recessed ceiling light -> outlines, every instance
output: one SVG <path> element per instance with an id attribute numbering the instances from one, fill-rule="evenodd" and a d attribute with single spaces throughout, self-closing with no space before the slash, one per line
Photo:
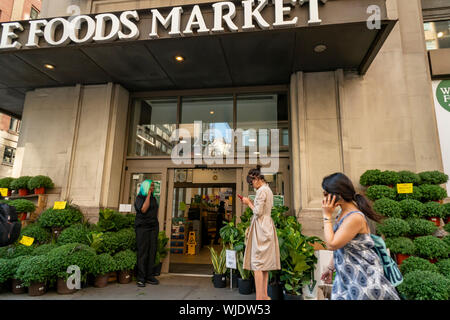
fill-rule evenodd
<path id="1" fill-rule="evenodd" d="M 210 112 L 211 116 L 212 115 L 215 113 L 212 109 Z"/>
<path id="2" fill-rule="evenodd" d="M 184 57 L 180 55 L 176 55 L 178 56 L 175 56 L 175 60 L 178 62 L 183 62 L 184 61 Z"/>
<path id="3" fill-rule="evenodd" d="M 321 53 L 325 51 L 326 51 L 327 47 L 326 45 L 320 44 L 321 45 L 317 45 L 314 49 L 315 52 L 317 53 Z"/>
<path id="4" fill-rule="evenodd" d="M 252 139 L 247 140 L 250 142 L 256 142 L 256 139 L 250 138 Z"/>
<path id="5" fill-rule="evenodd" d="M 44 64 L 44 67 L 50 70 L 56 69 L 55 68 L 55 66 L 50 64 Z"/>
<path id="6" fill-rule="evenodd" d="M 443 32 L 439 32 L 437 35 L 438 38 L 442 38 L 444 35 L 444 33 Z"/>
<path id="7" fill-rule="evenodd" d="M 254 154 L 259 155 L 261 153 L 259 152 L 253 152 Z"/>

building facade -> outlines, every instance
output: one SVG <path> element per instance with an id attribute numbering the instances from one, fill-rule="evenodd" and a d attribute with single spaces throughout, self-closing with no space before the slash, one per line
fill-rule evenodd
<path id="1" fill-rule="evenodd" d="M 150 178 L 158 182 L 160 229 L 171 235 L 173 222 L 181 216 L 192 199 L 209 197 L 210 193 L 227 201 L 227 205 L 238 218 L 244 209 L 235 196 L 255 194 L 245 181 L 246 173 L 258 162 L 267 168 L 266 176 L 279 202 L 287 205 L 302 224 L 304 234 L 323 236 L 321 206 L 323 177 L 334 172 L 344 172 L 358 185 L 360 175 L 367 169 L 424 171 L 444 169 L 436 117 L 427 47 L 437 39 L 425 38 L 422 0 L 345 0 L 300 2 L 292 6 L 279 1 L 238 2 L 230 3 L 213 6 L 214 1 L 128 1 L 110 0 L 88 1 L 47 1 L 43 2 L 41 16 L 45 30 L 53 17 L 65 17 L 73 13 L 87 15 L 78 34 L 65 33 L 66 22 L 56 21 L 47 35 L 37 33 L 37 38 L 28 38 L 29 28 L 6 41 L 0 55 L 0 65 L 15 76 L 4 76 L 0 83 L 13 83 L 2 91 L 7 100 L 1 107 L 20 116 L 23 122 L 14 167 L 14 176 L 45 174 L 51 176 L 59 190 L 58 197 L 80 205 L 88 217 L 95 220 L 101 207 L 119 208 L 120 204 L 132 204 L 140 181 Z M 125 26 L 119 34 L 111 25 L 98 14 L 113 12 Z M 184 151 L 177 163 L 171 155 L 177 147 Z M 214 162 L 216 156 L 226 158 L 229 154 L 230 161 Z M 242 130 L 242 139 L 229 134 Z M 233 151 L 244 150 L 243 160 Z"/>
<path id="2" fill-rule="evenodd" d="M 3 22 L 15 20 L 23 20 L 34 19 L 38 18 L 41 9 L 42 1 L 40 0 L 3 0 L 0 4 L 0 22 Z"/>

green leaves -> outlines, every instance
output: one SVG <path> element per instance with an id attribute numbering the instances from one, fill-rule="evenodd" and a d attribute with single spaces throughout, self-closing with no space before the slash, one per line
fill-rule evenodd
<path id="1" fill-rule="evenodd" d="M 242 252 L 238 252 L 237 255 L 237 263 L 238 269 L 242 279 L 245 280 L 250 278 L 252 273 L 250 270 L 248 270 L 244 269 L 243 265 L 244 259 L 244 255 Z"/>
<path id="2" fill-rule="evenodd" d="M 210 249 L 211 259 L 215 274 L 225 274 L 226 272 L 226 250 L 224 245 L 219 255 L 217 253 L 213 247 L 209 247 Z"/>
<path id="3" fill-rule="evenodd" d="M 384 235 L 386 237 L 398 237 L 407 235 L 410 230 L 410 228 L 407 222 L 399 218 L 391 218 L 384 220 L 383 223 L 378 225 L 377 227 L 377 231 Z"/>
<path id="4" fill-rule="evenodd" d="M 449 280 L 440 274 L 428 271 L 413 271 L 405 274 L 403 283 L 399 285 L 398 290 L 402 294 L 409 300 L 448 300 L 450 292 L 450 280 Z"/>
<path id="5" fill-rule="evenodd" d="M 28 182 L 27 186 L 29 190 L 33 190 L 34 189 L 43 187 L 46 188 L 53 188 L 54 186 L 54 184 L 50 177 L 42 175 L 37 175 L 39 176 L 32 177 Z"/>
<path id="6" fill-rule="evenodd" d="M 76 243 L 80 243 L 88 245 L 90 245 L 89 236 L 90 232 L 88 228 L 85 226 L 81 224 L 75 224 L 63 230 L 58 238 L 57 242 L 60 244 Z"/>
<path id="7" fill-rule="evenodd" d="M 395 190 L 394 189 L 387 186 L 381 185 L 374 185 L 369 187 L 366 191 L 366 195 L 369 199 L 373 201 L 378 200 L 382 198 L 396 199 L 397 194 Z"/>
<path id="8" fill-rule="evenodd" d="M 83 215 L 80 210 L 72 206 L 70 206 L 65 209 L 60 210 L 56 210 L 52 208 L 50 208 L 41 213 L 40 218 L 39 216 L 38 222 L 44 227 L 50 228 L 55 227 L 64 227 L 62 228 L 68 227 L 83 220 Z"/>
<path id="9" fill-rule="evenodd" d="M 28 189 L 28 184 L 29 180 L 33 177 L 29 176 L 22 176 L 12 181 L 10 187 L 14 190 L 24 189 Z"/>
<path id="10" fill-rule="evenodd" d="M 373 209 L 378 213 L 384 216 L 392 218 L 400 218 L 402 215 L 402 210 L 400 205 L 397 201 L 390 199 L 386 198 L 382 198 L 374 202 Z"/>
<path id="11" fill-rule="evenodd" d="M 52 237 L 51 233 L 46 229 L 42 227 L 38 224 L 34 223 L 29 225 L 22 229 L 21 234 L 19 238 L 21 240 L 22 236 L 26 236 L 34 238 L 34 243 L 38 244 L 42 244 L 46 243 L 50 241 Z"/>
<path id="12" fill-rule="evenodd" d="M 124 271 L 133 270 L 137 262 L 137 253 L 132 251 L 128 249 L 127 250 L 121 251 L 114 255 L 113 258 L 115 262 L 115 266 L 117 270 Z"/>
<path id="13" fill-rule="evenodd" d="M 16 200 L 11 200 L 4 202 L 11 206 L 15 207 L 17 213 L 25 213 L 34 212 L 36 207 L 33 202 L 30 201 L 25 199 L 14 199 Z"/>
<path id="14" fill-rule="evenodd" d="M 94 276 L 103 275 L 104 275 L 110 272 L 117 271 L 118 269 L 114 259 L 113 258 L 110 254 L 104 253 L 99 255 L 95 256 L 93 263 L 91 266 L 90 271 Z"/>
<path id="15" fill-rule="evenodd" d="M 414 244 L 416 248 L 417 254 L 422 257 L 428 259 L 436 259 L 448 257 L 449 252 L 449 248 L 445 242 L 438 238 L 433 236 L 423 236 L 415 239 Z"/>
<path id="16" fill-rule="evenodd" d="M 389 238 L 385 239 L 386 246 L 391 250 L 391 252 L 400 254 L 411 255 L 415 253 L 415 247 L 413 242 L 411 239 L 404 237 L 397 237 L 395 238 Z"/>
<path id="17" fill-rule="evenodd" d="M 45 282 L 52 277 L 51 268 L 49 262 L 51 261 L 47 255 L 41 255 L 39 256 L 33 256 L 22 260 L 18 268 L 14 277 L 19 280 L 22 280 L 25 286 L 29 286 L 31 282 Z"/>

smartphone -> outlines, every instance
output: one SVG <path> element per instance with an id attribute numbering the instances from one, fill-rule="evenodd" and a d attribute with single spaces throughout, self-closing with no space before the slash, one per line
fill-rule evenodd
<path id="1" fill-rule="evenodd" d="M 331 197 L 331 201 L 332 200 L 334 195 L 336 198 L 335 199 L 335 203 L 340 200 L 341 196 L 340 198 L 340 195 L 334 193 L 330 193 Z"/>
<path id="2" fill-rule="evenodd" d="M 242 201 L 243 197 L 242 195 L 238 194 L 237 193 L 238 198 Z"/>

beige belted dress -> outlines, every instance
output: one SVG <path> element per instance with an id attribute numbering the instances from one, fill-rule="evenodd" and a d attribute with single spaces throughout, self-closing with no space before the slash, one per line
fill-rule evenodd
<path id="1" fill-rule="evenodd" d="M 275 225 L 271 217 L 271 211 L 273 204 L 273 193 L 266 183 L 257 190 L 254 205 L 253 216 L 249 227 L 246 233 L 246 246 L 244 256 L 244 269 L 266 271 L 281 269 L 279 246 Z"/>

